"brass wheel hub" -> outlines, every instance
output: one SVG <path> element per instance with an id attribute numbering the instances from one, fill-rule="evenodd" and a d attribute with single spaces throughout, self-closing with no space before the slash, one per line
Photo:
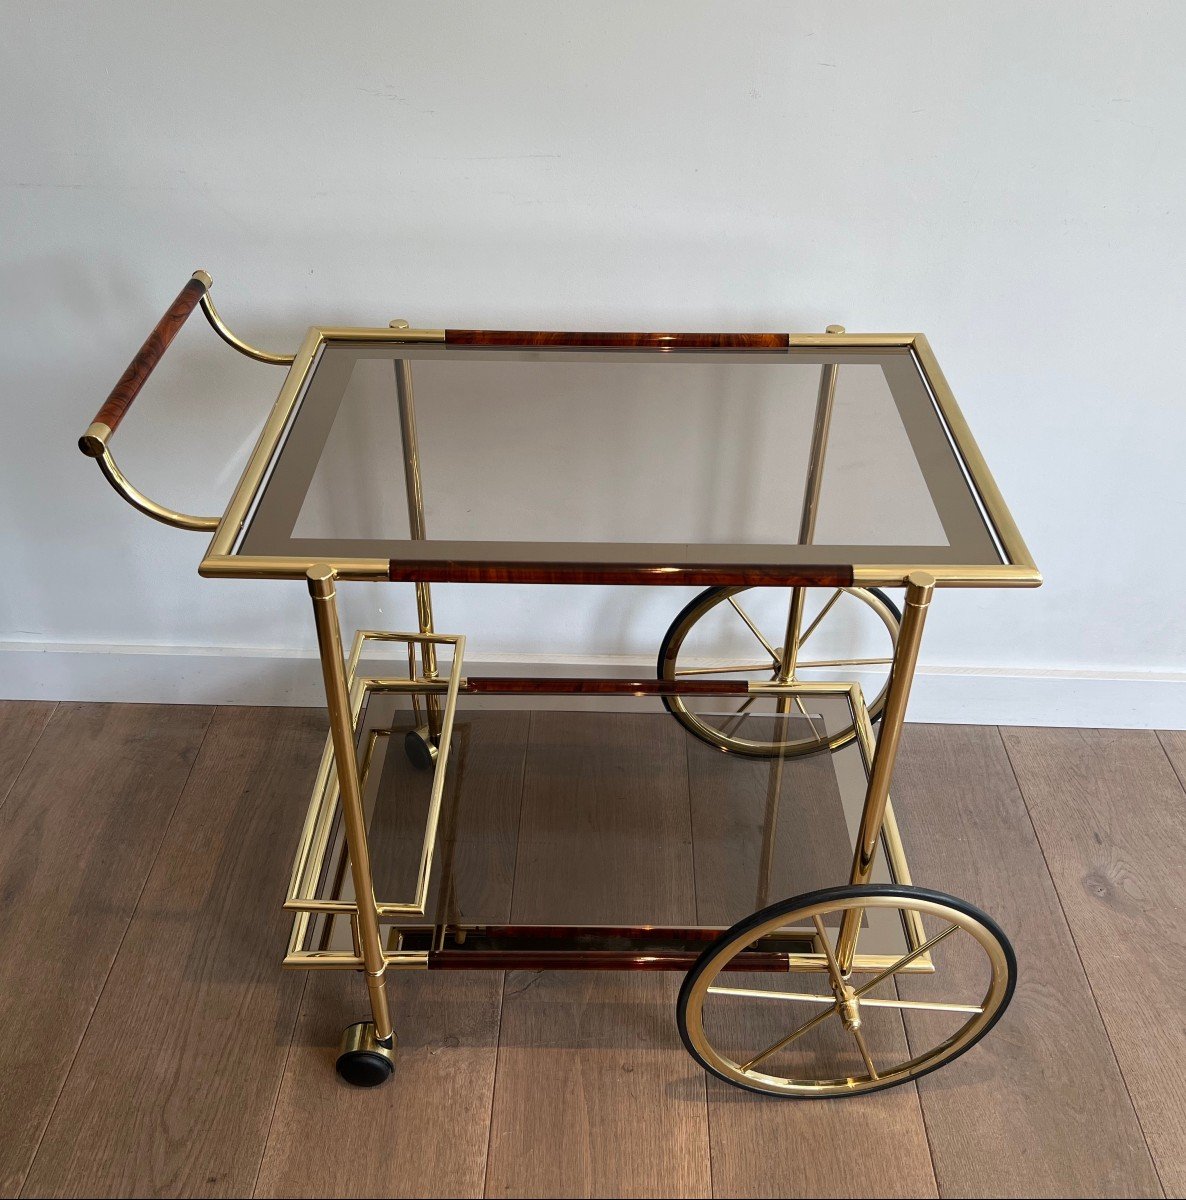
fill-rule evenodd
<path id="1" fill-rule="evenodd" d="M 860 1003 L 855 989 L 846 982 L 833 988 L 837 998 L 838 1010 L 845 1028 L 850 1031 L 858 1030 L 861 1026 Z"/>

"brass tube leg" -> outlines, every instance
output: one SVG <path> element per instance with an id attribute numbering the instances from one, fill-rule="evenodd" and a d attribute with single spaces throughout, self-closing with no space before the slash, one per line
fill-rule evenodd
<path id="1" fill-rule="evenodd" d="M 402 448 L 404 459 L 406 500 L 410 540 L 423 540 L 426 536 L 422 484 L 416 425 L 411 363 L 406 360 L 398 360 L 394 363 Z M 415 586 L 419 632 L 432 634 L 434 630 L 430 584 L 420 581 Z M 423 674 L 428 680 L 439 677 L 435 646 L 425 642 L 421 648 Z M 437 695 L 429 695 L 426 699 L 429 734 L 434 739 L 440 735 L 440 704 Z M 392 327 L 407 328 L 407 321 L 391 321 Z"/>
<path id="2" fill-rule="evenodd" d="M 822 484 L 824 464 L 834 403 L 838 369 L 835 363 L 822 366 L 802 506 L 798 545 L 809 545 L 813 542 Z M 788 682 L 795 674 L 806 594 L 802 587 L 792 589 L 781 662 L 777 675 L 778 682 Z M 844 334 L 844 326 L 830 324 L 825 331 L 830 334 Z"/>
<path id="3" fill-rule="evenodd" d="M 432 634 L 434 630 L 430 588 L 428 583 L 415 583 L 417 605 L 419 632 Z M 436 693 L 429 693 L 425 698 L 429 736 L 434 740 L 439 737 L 441 732 L 440 699 Z M 422 668 L 425 679 L 438 679 L 438 665 L 435 645 L 426 641 L 421 646 Z"/>
<path id="4" fill-rule="evenodd" d="M 813 541 L 821 491 L 825 458 L 835 397 L 839 365 L 829 362 L 822 367 L 818 392 L 801 517 L 799 544 L 808 545 Z M 844 326 L 830 325 L 825 332 L 829 334 L 844 334 Z"/>
<path id="5" fill-rule="evenodd" d="M 882 830 L 893 770 L 899 745 L 925 621 L 935 585 L 934 576 L 920 571 L 909 574 L 903 616 L 861 818 L 850 877 L 850 884 L 861 885 L 868 883 Z M 846 975 L 851 969 L 863 909 L 848 909 L 843 917 L 837 947 L 837 959 Z"/>
<path id="6" fill-rule="evenodd" d="M 366 975 L 376 1037 L 382 1043 L 390 1042 L 393 1032 L 385 987 L 385 961 L 380 937 L 377 910 L 345 670 L 334 582 L 336 575 L 330 566 L 322 564 L 311 567 L 306 575 L 312 599 L 340 797 L 357 908 L 357 936 Z"/>
<path id="7" fill-rule="evenodd" d="M 777 682 L 786 683 L 793 677 L 797 666 L 799 642 L 806 599 L 806 588 L 797 586 L 792 588 L 788 613 L 788 618 L 782 650 L 782 659 L 776 675 Z"/>

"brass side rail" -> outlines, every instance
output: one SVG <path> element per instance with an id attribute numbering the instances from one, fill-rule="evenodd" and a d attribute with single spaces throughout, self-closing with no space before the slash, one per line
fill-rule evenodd
<path id="1" fill-rule="evenodd" d="M 710 926 L 481 925 L 449 924 L 439 927 L 402 929 L 398 937 L 402 951 L 426 953 L 428 969 L 455 970 L 514 969 L 687 971 L 705 948 L 727 931 L 724 927 Z M 728 965 L 727 970 L 784 973 L 790 971 L 827 972 L 828 962 L 811 927 L 783 929 L 756 942 Z M 866 955 L 858 970 L 870 974 L 895 961 L 889 956 Z M 925 954 L 908 966 L 913 973 L 933 973 L 934 963 Z"/>

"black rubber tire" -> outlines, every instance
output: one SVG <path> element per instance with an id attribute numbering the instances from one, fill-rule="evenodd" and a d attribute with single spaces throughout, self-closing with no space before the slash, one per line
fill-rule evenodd
<path id="1" fill-rule="evenodd" d="M 760 1087 L 751 1087 L 720 1072 L 703 1059 L 691 1041 L 687 1031 L 686 1012 L 690 992 L 718 948 L 728 940 L 739 938 L 773 918 L 807 906 L 846 898 L 857 893 L 882 895 L 903 899 L 924 899 L 943 904 L 975 919 L 989 929 L 1004 951 L 1008 972 L 1005 994 L 996 1012 L 976 1037 L 954 1055 L 903 1079 L 862 1090 L 858 1095 L 866 1095 L 916 1080 L 954 1061 L 976 1045 L 995 1025 L 1007 1009 L 1014 993 L 1017 979 L 1016 955 L 1007 936 L 994 919 L 967 901 L 935 890 L 896 884 L 859 886 L 849 885 L 812 891 L 769 905 L 737 923 L 704 949 L 684 979 L 677 1001 L 676 1011 L 677 1025 L 681 1039 L 692 1058 L 705 1070 L 732 1086 L 761 1095 L 785 1100 L 844 1099 L 844 1096 L 819 1096 L 776 1093 Z"/>
<path id="2" fill-rule="evenodd" d="M 336 1061 L 337 1072 L 345 1081 L 353 1086 L 365 1088 L 375 1087 L 387 1081 L 394 1072 L 394 1065 L 389 1059 L 374 1051 L 368 1050 L 352 1050 L 340 1054 Z"/>

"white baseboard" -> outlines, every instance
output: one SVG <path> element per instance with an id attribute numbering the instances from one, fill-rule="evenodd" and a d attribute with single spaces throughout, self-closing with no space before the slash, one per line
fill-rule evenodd
<path id="1" fill-rule="evenodd" d="M 322 706 L 320 669 L 313 654 L 238 648 L 204 648 L 16 642 L 0 642 L 0 698 L 17 699 L 166 703 Z M 924 722 L 1135 728 L 1186 728 L 1186 673 L 930 667 L 920 666 L 909 709 L 910 720 Z M 647 677 L 654 664 L 640 659 L 487 655 L 466 665 L 467 673 L 525 674 L 592 673 Z"/>

